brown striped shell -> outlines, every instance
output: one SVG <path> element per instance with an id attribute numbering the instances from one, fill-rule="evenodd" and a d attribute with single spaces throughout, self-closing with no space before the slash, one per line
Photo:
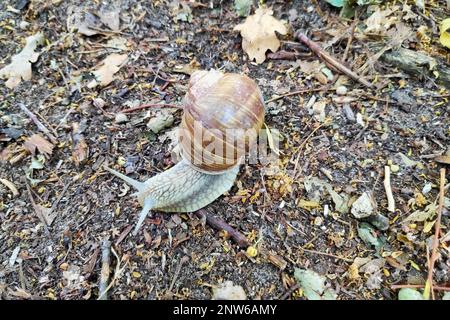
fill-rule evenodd
<path id="1" fill-rule="evenodd" d="M 256 145 L 257 136 L 264 122 L 264 102 L 263 97 L 255 81 L 244 75 L 212 71 L 198 71 L 193 74 L 190 81 L 187 94 L 184 99 L 184 111 L 179 138 L 183 157 L 191 163 L 197 170 L 212 174 L 218 174 L 238 164 L 248 151 Z"/>

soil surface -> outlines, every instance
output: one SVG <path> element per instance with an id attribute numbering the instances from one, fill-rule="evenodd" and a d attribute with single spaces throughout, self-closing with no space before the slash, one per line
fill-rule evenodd
<path id="1" fill-rule="evenodd" d="M 23 50 L 26 37 L 43 31 L 45 42 L 35 50 L 41 54 L 32 67 L 32 78 L 11 89 L 0 79 L 0 177 L 15 185 L 17 195 L 4 183 L 0 183 L 0 297 L 4 299 L 94 299 L 98 298 L 103 240 L 111 240 L 109 299 L 210 299 L 215 286 L 228 280 L 242 287 L 249 299 L 305 299 L 304 290 L 296 288 L 295 269 L 310 269 L 325 277 L 327 286 L 336 291 L 338 299 L 398 299 L 392 284 L 423 285 L 428 274 L 427 255 L 431 250 L 439 189 L 439 168 L 445 166 L 433 159 L 446 153 L 450 143 L 449 91 L 433 78 L 410 75 L 375 58 L 362 74 L 375 86 L 371 90 L 328 67 L 320 76 L 306 73 L 300 62 L 325 64 L 307 48 L 295 40 L 294 31 L 304 32 L 332 56 L 357 71 L 374 55 L 367 43 L 386 44 L 390 36 L 363 36 L 359 26 L 352 36 L 352 20 L 339 19 L 339 10 L 322 1 L 267 1 L 277 19 L 284 19 L 291 30 L 282 39 L 280 50 L 296 53 L 297 60 L 268 59 L 260 65 L 250 61 L 241 46 L 242 37 L 232 28 L 246 20 L 236 14 L 232 1 L 205 1 L 186 4 L 191 13 L 173 13 L 187 8 L 169 1 L 111 1 L 108 6 L 84 1 L 20 1 L 0 2 L 0 68 L 10 63 L 13 55 Z M 116 118 L 120 111 L 150 103 L 181 104 L 192 69 L 213 69 L 247 74 L 258 83 L 267 101 L 304 88 L 305 92 L 268 102 L 265 123 L 282 137 L 277 174 L 264 175 L 264 165 L 242 165 L 234 188 L 204 209 L 246 236 L 256 252 L 238 246 L 226 233 L 213 229 L 194 214 L 151 213 L 136 236 L 131 235 L 141 209 L 130 187 L 101 168 L 105 163 L 141 182 L 173 165 L 171 154 L 175 142 L 170 132 L 180 124 L 182 108 L 147 108 L 127 113 L 127 122 Z M 413 19 L 403 21 L 414 33 L 403 46 L 447 61 L 449 52 L 439 44 L 436 22 L 450 15 L 440 0 L 424 14 L 412 4 Z M 78 9 L 95 21 L 100 10 L 115 10 L 121 18 L 118 32 L 101 23 L 91 36 L 67 29 L 67 18 Z M 434 271 L 434 284 L 441 286 L 449 285 L 449 214 L 444 207 L 441 223 L 441 239 Z M 375 210 L 389 220 L 385 229 L 355 218 L 348 208 L 366 191 L 376 203 Z M 114 53 L 127 55 L 127 60 L 107 86 L 90 87 L 94 71 L 102 60 Z M 52 144 L 54 149 L 46 154 L 24 150 L 25 140 L 37 133 Z M 171 115 L 175 121 L 155 134 L 146 127 L 149 119 Z M 389 211 L 384 183 L 385 165 L 391 169 L 391 185 L 397 209 Z M 19 105 L 24 104 L 51 133 L 43 133 Z M 423 221 L 404 221 L 414 212 L 428 210 L 434 211 Z M 415 32 L 419 26 L 428 26 L 428 44 Z M 347 200 L 340 209 L 329 189 Z M 358 17 L 362 28 L 369 15 L 365 6 Z M 30 166 L 37 163 L 43 168 L 30 171 Z M 368 230 L 373 242 L 362 234 Z M 402 17 L 402 8 L 394 16 Z M 443 291 L 435 291 L 438 299 Z"/>

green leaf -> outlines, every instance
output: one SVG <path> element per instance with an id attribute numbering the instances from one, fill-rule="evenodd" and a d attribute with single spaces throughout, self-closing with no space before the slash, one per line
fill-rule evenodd
<path id="1" fill-rule="evenodd" d="M 398 296 L 398 300 L 424 300 L 423 296 L 416 290 L 409 288 L 403 288 L 399 291 Z"/>
<path id="2" fill-rule="evenodd" d="M 305 296 L 309 300 L 336 300 L 337 296 L 333 289 L 325 287 L 325 283 L 326 277 L 322 276 L 311 270 L 305 270 L 296 268 L 294 274 L 296 279 L 303 291 Z"/>
<path id="3" fill-rule="evenodd" d="M 381 235 L 379 235 L 373 227 L 369 224 L 365 222 L 364 222 L 359 225 L 358 230 L 358 236 L 366 243 L 374 246 L 378 253 L 380 251 L 385 243 L 385 237 Z"/>
<path id="4" fill-rule="evenodd" d="M 238 15 L 242 17 L 248 16 L 248 15 L 250 12 L 251 7 L 253 3 L 253 0 L 234 0 L 234 7 Z"/>
<path id="5" fill-rule="evenodd" d="M 336 7 L 343 7 L 346 1 L 347 0 L 326 0 L 328 3 Z"/>

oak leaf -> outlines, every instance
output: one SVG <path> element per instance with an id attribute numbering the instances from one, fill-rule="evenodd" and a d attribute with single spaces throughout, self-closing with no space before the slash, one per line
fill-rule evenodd
<path id="1" fill-rule="evenodd" d="M 119 71 L 122 66 L 125 62 L 127 58 L 127 54 L 112 54 L 101 62 L 101 67 L 94 71 L 93 72 L 95 79 L 91 81 L 88 85 L 89 88 L 93 88 L 100 84 L 102 86 L 106 86 L 114 80 L 114 74 Z"/>
<path id="2" fill-rule="evenodd" d="M 25 80 L 31 80 L 32 75 L 32 71 L 31 64 L 37 61 L 40 54 L 34 51 L 38 45 L 43 43 L 44 39 L 44 35 L 40 32 L 36 34 L 26 38 L 26 44 L 22 51 L 11 58 L 11 63 L 0 70 L 0 78 L 8 78 L 5 84 L 8 88 L 12 89 L 19 85 L 22 79 Z"/>
<path id="3" fill-rule="evenodd" d="M 36 151 L 36 149 L 42 154 L 47 155 L 51 155 L 53 150 L 53 144 L 48 141 L 44 138 L 38 134 L 35 134 L 30 137 L 28 137 L 24 143 L 24 148 L 34 155 Z"/>
<path id="4" fill-rule="evenodd" d="M 273 17 L 273 10 L 266 8 L 258 8 L 255 12 L 255 14 L 247 17 L 244 23 L 235 26 L 234 30 L 239 31 L 243 39 L 242 44 L 243 50 L 247 53 L 251 60 L 255 59 L 256 63 L 260 64 L 266 59 L 265 54 L 267 50 L 271 50 L 272 52 L 276 52 L 280 46 L 280 42 L 277 37 L 275 31 L 285 36 L 287 30 L 283 22 L 278 20 Z"/>

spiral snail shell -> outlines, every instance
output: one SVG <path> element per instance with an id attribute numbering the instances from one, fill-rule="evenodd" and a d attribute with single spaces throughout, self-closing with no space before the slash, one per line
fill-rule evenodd
<path id="1" fill-rule="evenodd" d="M 134 232 L 136 234 L 149 211 L 153 209 L 166 212 L 189 212 L 198 210 L 209 204 L 231 188 L 239 171 L 239 165 L 245 155 L 256 143 L 257 136 L 264 122 L 264 102 L 263 97 L 256 83 L 245 75 L 212 71 L 198 71 L 192 74 L 183 103 L 184 111 L 178 136 L 182 159 L 173 167 L 143 182 L 136 181 L 110 168 L 105 166 L 107 170 L 136 188 L 138 200 L 143 208 Z"/>

